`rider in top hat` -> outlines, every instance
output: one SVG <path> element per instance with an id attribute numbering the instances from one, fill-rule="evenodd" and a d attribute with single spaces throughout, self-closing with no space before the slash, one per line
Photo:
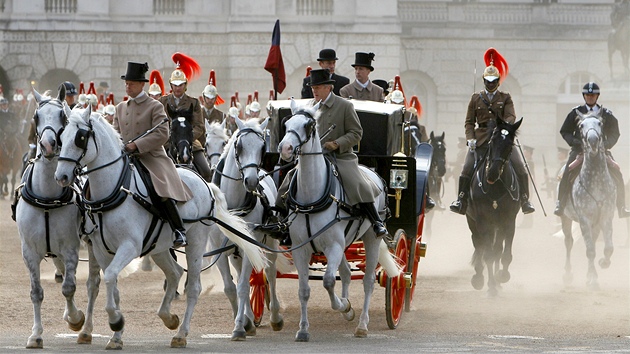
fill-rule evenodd
<path id="1" fill-rule="evenodd" d="M 379 102 L 383 102 L 383 88 L 373 83 L 369 80 L 369 75 L 374 69 L 371 63 L 374 59 L 374 53 L 369 53 L 357 52 L 355 55 L 355 63 L 351 66 L 355 68 L 355 81 L 344 86 L 340 91 L 341 97 L 362 100 L 369 100 Z"/>
<path id="2" fill-rule="evenodd" d="M 124 149 L 129 153 L 136 154 L 138 159 L 150 174 L 155 191 L 162 201 L 162 205 L 170 225 L 175 235 L 174 248 L 182 247 L 187 245 L 184 226 L 177 207 L 176 202 L 184 202 L 193 198 L 190 190 L 181 180 L 171 159 L 167 156 L 163 146 L 169 138 L 169 128 L 167 124 L 162 124 L 166 116 L 163 106 L 157 101 L 150 98 L 147 93 L 143 90 L 145 83 L 149 81 L 145 76 L 148 69 L 148 63 L 128 62 L 126 74 L 121 76 L 125 83 L 126 93 L 130 100 L 118 103 L 112 126 L 121 134 L 122 141 L 126 143 Z M 156 129 L 142 138 L 136 138 L 154 127 Z M 130 142 L 134 138 L 138 139 Z"/>
<path id="3" fill-rule="evenodd" d="M 463 215 L 466 214 L 468 193 L 476 156 L 482 157 L 487 150 L 489 141 L 497 118 L 512 124 L 516 121 L 516 117 L 513 102 L 510 93 L 497 90 L 499 86 L 508 73 L 508 66 L 506 60 L 494 48 L 489 48 L 483 55 L 487 66 L 483 72 L 484 90 L 473 94 L 469 103 L 465 121 L 465 133 L 469 150 L 459 179 L 459 186 L 458 199 L 451 204 L 450 210 Z M 527 171 L 517 149 L 512 149 L 510 160 L 519 180 L 519 184 L 522 192 L 520 197 L 522 213 L 527 214 L 536 211 L 529 201 L 529 181 Z"/>
<path id="4" fill-rule="evenodd" d="M 187 110 L 192 104 L 193 108 L 193 114 L 191 124 L 193 127 L 193 140 L 192 145 L 193 159 L 193 163 L 200 174 L 206 181 L 210 182 L 212 175 L 210 167 L 205 156 L 204 147 L 201 142 L 205 137 L 205 126 L 201 110 L 201 105 L 198 99 L 186 94 L 188 80 L 193 78 L 198 75 L 200 68 L 198 63 L 192 58 L 180 53 L 176 53 L 171 57 L 178 67 L 173 71 L 169 80 L 172 92 L 165 96 L 160 97 L 159 101 L 164 105 L 164 109 L 168 112 L 167 106 L 170 106 L 170 110 L 174 112 L 178 110 Z M 178 117 L 169 117 L 171 120 Z"/>
<path id="5" fill-rule="evenodd" d="M 317 121 L 317 127 L 320 138 L 331 126 L 336 125 L 321 142 L 324 152 L 330 154 L 335 162 L 342 181 L 345 181 L 345 190 L 347 201 L 350 205 L 358 205 L 360 209 L 371 222 L 376 236 L 383 236 L 389 239 L 389 235 L 374 204 L 375 199 L 380 193 L 379 188 L 366 176 L 359 170 L 358 159 L 352 148 L 360 142 L 363 131 L 357 114 L 352 103 L 332 93 L 334 81 L 330 77 L 328 70 L 324 69 L 311 70 L 309 86 L 312 90 L 314 98 L 310 102 L 311 107 L 321 101 L 319 109 L 320 115 Z M 286 210 L 285 202 L 286 194 L 291 177 L 287 175 L 278 191 L 276 207 L 282 210 Z"/>
<path id="6" fill-rule="evenodd" d="M 617 119 L 609 109 L 605 108 L 597 103 L 600 92 L 599 86 L 593 82 L 588 82 L 583 86 L 582 93 L 586 104 L 574 107 L 567 116 L 560 130 L 561 135 L 571 148 L 569 155 L 558 189 L 558 197 L 554 214 L 559 216 L 563 215 L 565 201 L 571 189 L 571 184 L 569 181 L 569 166 L 582 151 L 582 142 L 580 133 L 580 129 L 577 122 L 578 111 L 585 114 L 591 111 L 597 113 L 601 110 L 601 115 L 603 123 L 604 144 L 606 149 L 606 153 L 612 160 L 612 156 L 609 150 L 616 144 L 620 136 L 620 133 Z M 611 175 L 616 184 L 617 190 L 617 204 L 619 217 L 622 218 L 630 216 L 630 212 L 625 208 L 625 194 L 624 183 L 621 171 L 618 167 L 608 168 Z"/>
<path id="7" fill-rule="evenodd" d="M 340 90 L 343 86 L 348 85 L 350 81 L 347 77 L 335 74 L 335 68 L 338 58 L 337 58 L 335 50 L 331 49 L 323 49 L 319 52 L 319 56 L 317 59 L 319 65 L 321 69 L 328 69 L 330 73 L 330 79 L 335 81 L 333 88 L 333 92 L 337 95 L 340 95 Z M 308 76 L 303 79 L 303 85 L 301 93 L 301 98 L 313 98 L 313 94 L 310 85 L 309 87 L 310 80 L 310 76 Z"/>

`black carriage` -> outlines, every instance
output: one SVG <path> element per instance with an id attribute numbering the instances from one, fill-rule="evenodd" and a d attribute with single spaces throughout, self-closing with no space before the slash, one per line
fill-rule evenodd
<path id="1" fill-rule="evenodd" d="M 411 151 L 408 144 L 411 140 L 406 134 L 404 129 L 407 125 L 404 106 L 367 101 L 351 100 L 361 121 L 363 129 L 363 136 L 359 145 L 355 147 L 360 163 L 376 171 L 384 180 L 389 188 L 388 201 L 391 214 L 386 223 L 389 233 L 394 236 L 394 244 L 391 251 L 398 259 L 403 269 L 400 275 L 392 278 L 382 271 L 377 274 L 377 280 L 381 286 L 386 288 L 386 315 L 388 326 L 392 329 L 396 328 L 400 320 L 403 310 L 410 311 L 414 293 L 420 257 L 424 257 L 426 252 L 426 244 L 422 242 L 427 184 L 427 178 L 430 167 L 432 149 L 431 145 L 424 143 L 417 146 L 415 156 L 407 156 L 403 151 Z M 282 164 L 276 151 L 278 144 L 284 135 L 283 119 L 291 115 L 290 100 L 269 101 L 267 109 L 270 117 L 268 143 L 268 152 L 265 156 L 264 168 L 269 171 L 274 170 Z M 251 289 L 250 297 L 256 325 L 260 323 L 266 302 L 267 290 L 264 273 L 253 273 L 250 281 Z M 353 270 L 362 270 L 364 257 L 362 241 L 356 241 L 346 251 L 346 258 L 353 266 Z M 325 256 L 315 254 L 312 258 L 312 274 L 317 274 L 326 264 Z M 286 171 L 282 171 L 273 175 L 277 184 L 281 183 Z M 297 274 L 278 274 L 279 278 L 297 278 Z M 351 279 L 361 279 L 363 274 L 356 274 Z M 298 101 L 298 105 L 305 105 L 308 100 Z M 321 279 L 321 276 L 311 275 L 311 279 Z"/>

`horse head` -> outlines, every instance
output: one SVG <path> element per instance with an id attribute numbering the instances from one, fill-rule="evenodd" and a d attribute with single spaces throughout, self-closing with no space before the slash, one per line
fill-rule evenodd
<path id="1" fill-rule="evenodd" d="M 433 130 L 430 134 L 429 142 L 433 148 L 432 160 L 431 165 L 435 167 L 437 172 L 437 177 L 443 177 L 446 172 L 446 148 L 444 140 L 445 136 L 445 132 L 442 133 L 441 136 L 435 136 Z"/>
<path id="2" fill-rule="evenodd" d="M 242 177 L 244 187 L 251 193 L 257 188 L 259 180 L 258 176 L 258 172 L 261 167 L 263 157 L 266 151 L 266 144 L 264 134 L 268 121 L 266 118 L 262 124 L 258 124 L 257 118 L 246 121 L 242 121 L 237 117 L 235 120 L 238 127 L 238 130 L 232 138 L 232 147 L 234 154 L 234 158 L 238 169 Z"/>
<path id="3" fill-rule="evenodd" d="M 192 154 L 193 132 L 192 119 L 194 108 L 192 102 L 188 109 L 181 109 L 173 110 L 168 104 L 167 107 L 168 115 L 172 119 L 170 140 L 171 154 L 177 163 L 186 164 L 190 164 L 192 161 Z"/>
<path id="4" fill-rule="evenodd" d="M 223 152 L 226 145 L 230 137 L 227 135 L 226 122 L 225 120 L 220 124 L 216 122 L 210 123 L 206 120 L 204 120 L 206 129 L 206 140 L 204 148 L 209 161 L 209 165 L 214 169 L 219 161 L 219 158 Z"/>
<path id="5" fill-rule="evenodd" d="M 497 118 L 495 127 L 492 133 L 488 147 L 489 149 L 489 153 L 486 166 L 486 179 L 489 184 L 493 184 L 500 178 L 504 168 L 508 161 L 509 161 L 517 131 L 522 122 L 522 119 L 513 124 L 511 124 L 499 118 Z"/>
<path id="6" fill-rule="evenodd" d="M 33 117 L 34 121 L 39 149 L 43 157 L 49 160 L 58 155 L 61 145 L 60 137 L 67 123 L 70 113 L 70 109 L 65 100 L 66 89 L 64 85 L 60 85 L 57 98 L 51 98 L 40 95 L 33 87 L 33 93 L 38 106 Z"/>
<path id="7" fill-rule="evenodd" d="M 578 129 L 579 127 L 582 142 L 583 150 L 585 154 L 587 153 L 592 156 L 604 151 L 602 129 L 603 125 L 601 116 L 602 110 L 597 113 L 591 113 L 583 114 L 576 109 L 577 117 L 576 117 Z"/>
<path id="8" fill-rule="evenodd" d="M 68 119 L 68 123 L 62 134 L 60 135 L 61 149 L 58 166 L 55 174 L 55 178 L 60 185 L 65 187 L 71 184 L 75 178 L 81 175 L 83 167 L 95 159 L 98 154 L 93 126 L 93 119 L 91 116 L 91 106 L 89 105 L 84 109 L 76 106 L 72 111 Z M 95 148 L 90 148 L 90 144 L 94 144 Z M 70 169 L 69 164 L 72 164 Z"/>
<path id="9" fill-rule="evenodd" d="M 295 101 L 291 99 L 291 108 L 292 114 L 284 124 L 286 129 L 285 135 L 278 145 L 278 150 L 282 159 L 286 161 L 291 161 L 304 151 L 309 152 L 321 152 L 321 146 L 318 138 L 314 139 L 318 135 L 316 127 L 317 123 L 316 119 L 318 115 L 318 110 L 320 102 L 311 107 L 298 107 Z"/>

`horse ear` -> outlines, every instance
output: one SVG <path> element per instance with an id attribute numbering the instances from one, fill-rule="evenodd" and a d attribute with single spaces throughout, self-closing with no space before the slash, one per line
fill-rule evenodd
<path id="1" fill-rule="evenodd" d="M 208 121 L 209 120 L 204 119 L 204 125 L 206 130 L 206 134 L 210 129 L 211 127 Z"/>
<path id="2" fill-rule="evenodd" d="M 41 93 L 40 95 L 37 91 L 36 91 L 34 87 L 32 87 L 32 90 L 37 103 L 40 103 L 42 99 Z M 65 90 L 65 87 L 64 88 Z"/>
<path id="3" fill-rule="evenodd" d="M 221 122 L 221 127 L 224 131 L 226 129 L 227 119 L 223 119 L 222 124 Z"/>
<path id="4" fill-rule="evenodd" d="M 521 119 L 516 122 L 515 122 L 513 126 L 515 131 L 518 130 L 518 129 L 522 123 L 523 122 L 523 118 L 521 118 Z"/>
<path id="5" fill-rule="evenodd" d="M 244 122 L 239 118 L 237 117 L 236 116 L 235 121 L 239 130 L 242 130 L 245 126 Z"/>
<path id="6" fill-rule="evenodd" d="M 62 102 L 65 100 L 66 93 L 66 89 L 64 84 L 61 84 L 59 88 L 58 95 L 57 99 Z"/>
<path id="7" fill-rule="evenodd" d="M 435 136 L 434 138 L 434 131 L 431 131 L 430 135 L 430 139 L 433 140 L 434 140 Z"/>
<path id="8" fill-rule="evenodd" d="M 270 118 L 268 116 L 260 125 L 261 130 L 265 130 L 268 124 Z"/>
<path id="9" fill-rule="evenodd" d="M 443 130 L 443 133 L 441 135 L 441 139 L 442 141 L 445 137 L 445 133 Z"/>
<path id="10" fill-rule="evenodd" d="M 292 114 L 294 114 L 296 113 L 298 109 L 297 104 L 293 98 L 294 97 L 291 97 L 290 102 L 290 106 Z"/>

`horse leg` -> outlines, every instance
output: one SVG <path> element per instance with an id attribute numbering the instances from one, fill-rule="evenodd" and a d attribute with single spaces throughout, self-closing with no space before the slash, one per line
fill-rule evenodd
<path id="1" fill-rule="evenodd" d="M 53 258 L 53 263 L 55 267 L 55 270 L 54 279 L 56 283 L 62 283 L 63 281 L 63 275 L 65 272 L 65 266 L 63 262 L 58 257 L 54 257 L 56 258 Z"/>
<path id="2" fill-rule="evenodd" d="M 562 230 L 565 236 L 564 241 L 566 253 L 565 258 L 565 273 L 563 279 L 565 286 L 571 285 L 573 278 L 571 260 L 571 253 L 574 242 L 572 234 L 572 220 L 565 216 L 562 216 L 561 219 L 562 226 Z"/>
<path id="3" fill-rule="evenodd" d="M 309 271 L 308 267 L 311 255 L 310 251 L 310 247 L 306 246 L 292 252 L 295 267 L 296 267 L 298 275 L 298 293 L 301 309 L 301 316 L 299 324 L 299 329 L 296 334 L 295 341 L 300 342 L 308 342 L 310 338 L 308 317 L 307 310 L 307 306 L 310 296 L 309 275 Z M 307 247 L 309 251 L 305 250 Z"/>
<path id="4" fill-rule="evenodd" d="M 216 264 L 218 268 L 222 278 L 224 286 L 224 293 L 228 299 L 231 305 L 233 313 L 233 318 L 236 318 L 238 311 L 237 293 L 236 286 L 233 281 L 233 280 L 230 268 L 229 260 L 227 255 L 220 255 L 218 260 Z M 241 269 L 237 265 L 235 261 L 233 262 L 235 269 Z"/>
<path id="5" fill-rule="evenodd" d="M 179 328 L 179 319 L 177 315 L 171 313 L 170 308 L 171 303 L 177 295 L 177 288 L 184 271 L 181 268 L 176 262 L 168 251 L 156 254 L 152 254 L 151 257 L 157 266 L 161 269 L 165 276 L 165 289 L 163 299 L 157 314 L 167 328 L 173 330 Z"/>
<path id="6" fill-rule="evenodd" d="M 91 344 L 92 340 L 93 324 L 93 317 L 94 307 L 99 291 L 100 281 L 101 283 L 100 272 L 101 268 L 95 258 L 91 242 L 87 242 L 87 246 L 89 258 L 88 263 L 89 270 L 87 282 L 86 281 L 88 300 L 87 298 L 86 319 L 82 330 L 79 334 L 77 340 L 77 344 Z"/>
<path id="7" fill-rule="evenodd" d="M 351 280 L 351 272 L 350 265 L 347 260 L 344 253 L 343 258 L 339 267 L 339 273 L 342 285 L 341 297 L 347 299 L 349 298 L 349 288 Z M 354 320 L 355 315 L 355 311 L 351 308 L 351 310 L 342 314 L 345 320 L 350 321 Z"/>
<path id="8" fill-rule="evenodd" d="M 598 277 L 596 269 L 594 264 L 594 260 L 596 255 L 596 247 L 593 236 L 593 229 L 591 223 L 583 217 L 580 220 L 580 226 L 584 241 L 586 249 L 586 255 L 588 260 L 587 281 L 587 286 L 592 290 L 596 290 L 599 288 L 598 283 Z"/>
<path id="9" fill-rule="evenodd" d="M 280 313 L 280 303 L 277 294 L 277 288 L 276 284 L 277 272 L 276 263 L 277 257 L 283 257 L 285 256 L 274 253 L 267 256 L 270 262 L 268 267 L 265 270 L 265 272 L 269 289 L 270 300 L 269 304 L 270 316 L 270 325 L 274 331 L 278 331 L 282 330 L 284 323 L 283 317 Z"/>
<path id="10" fill-rule="evenodd" d="M 66 307 L 64 312 L 63 319 L 67 322 L 70 329 L 74 331 L 80 331 L 83 326 L 85 321 L 85 317 L 83 312 L 77 308 L 74 299 L 74 295 L 76 291 L 76 269 L 78 262 L 78 246 L 76 250 L 71 250 L 62 256 L 66 265 L 65 270 L 64 279 L 62 285 L 62 293 L 66 299 Z"/>
<path id="11" fill-rule="evenodd" d="M 195 224 L 188 232 L 189 245 L 186 250 L 187 256 L 187 273 L 186 296 L 186 308 L 183 320 L 176 335 L 171 339 L 171 348 L 181 348 L 186 347 L 186 338 L 189 332 L 191 319 L 201 291 L 201 283 L 200 279 L 202 255 L 202 247 L 198 245 L 199 240 L 209 234 L 208 230 L 199 226 L 202 224 Z"/>
<path id="12" fill-rule="evenodd" d="M 366 250 L 365 261 L 365 272 L 363 280 L 364 298 L 364 302 L 362 312 L 359 318 L 359 321 L 355 330 L 354 336 L 362 338 L 367 337 L 369 320 L 369 309 L 371 298 L 373 293 L 376 276 L 375 270 L 378 262 L 379 250 L 381 239 L 376 237 L 373 231 L 369 230 L 362 238 Z"/>
<path id="13" fill-rule="evenodd" d="M 496 241 L 491 244 L 487 244 L 487 249 L 484 253 L 484 261 L 487 269 L 488 277 L 487 285 L 488 287 L 487 293 L 489 297 L 495 297 L 498 293 L 497 287 L 497 283 L 494 274 L 494 270 L 495 262 L 499 261 L 497 254 L 496 245 Z"/>
<path id="14" fill-rule="evenodd" d="M 237 313 L 234 320 L 235 325 L 232 334 L 231 341 L 245 341 L 247 334 L 252 336 L 256 334 L 256 328 L 253 324 L 253 313 L 251 309 L 251 305 L 249 300 L 250 290 L 250 285 L 249 283 L 252 271 L 252 266 L 244 255 L 244 258 L 241 263 L 241 270 L 239 273 L 237 285 L 237 294 L 238 304 Z"/>
<path id="15" fill-rule="evenodd" d="M 603 222 L 602 229 L 603 236 L 605 245 L 603 251 L 604 257 L 599 260 L 599 264 L 601 268 L 605 269 L 609 267 L 611 262 L 610 260 L 613 253 L 614 249 L 612 238 L 612 220 L 607 220 L 609 221 Z"/>
<path id="16" fill-rule="evenodd" d="M 484 277 L 483 273 L 484 269 L 484 264 L 483 260 L 485 251 L 485 245 L 486 241 L 481 237 L 477 229 L 475 221 L 467 217 L 467 222 L 472 233 L 471 237 L 474 248 L 474 252 L 471 261 L 471 265 L 475 268 L 475 273 L 471 280 L 471 284 L 475 290 L 480 290 L 483 288 L 484 282 Z"/>
<path id="17" fill-rule="evenodd" d="M 338 243 L 334 243 L 324 250 L 326 257 L 328 263 L 323 278 L 323 287 L 327 290 L 331 304 L 331 309 L 344 313 L 352 310 L 351 305 L 348 299 L 339 298 L 335 292 L 336 274 L 339 268 L 343 255 L 344 250 L 342 245 Z"/>
<path id="18" fill-rule="evenodd" d="M 33 306 L 33 324 L 31 336 L 28 338 L 26 348 L 43 348 L 43 340 L 42 336 L 43 331 L 43 327 L 41 319 L 41 306 L 44 296 L 44 291 L 41 285 L 40 276 L 40 265 L 42 258 L 37 253 L 23 247 L 22 252 L 23 258 L 26 265 L 29 270 L 31 283 L 31 290 L 30 295 Z"/>
<path id="19" fill-rule="evenodd" d="M 499 284 L 502 283 L 506 283 L 510 280 L 511 276 L 509 271 L 509 267 L 513 259 L 512 250 L 513 241 L 515 232 L 515 220 L 502 231 L 501 231 L 504 239 L 503 242 L 503 249 L 500 257 L 502 268 L 497 271 L 495 278 Z"/>

